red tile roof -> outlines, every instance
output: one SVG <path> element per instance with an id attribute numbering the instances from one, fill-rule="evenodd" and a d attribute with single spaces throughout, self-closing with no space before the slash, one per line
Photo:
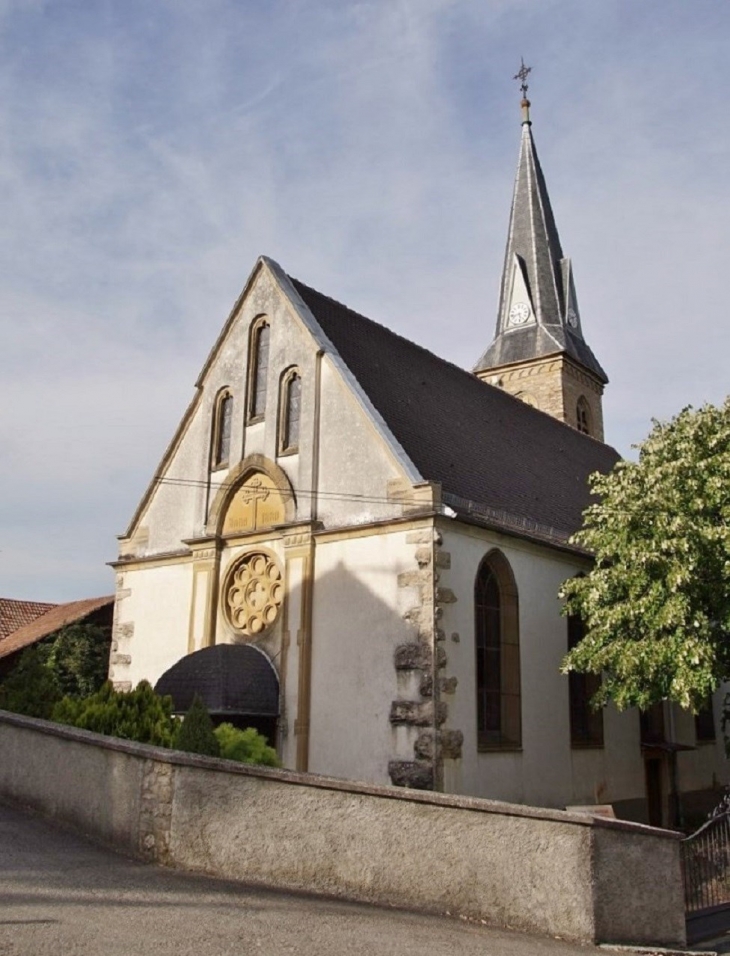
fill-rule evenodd
<path id="1" fill-rule="evenodd" d="M 0 598 L 0 642 L 11 633 L 26 625 L 56 606 L 55 604 Z"/>
<path id="2" fill-rule="evenodd" d="M 0 659 L 31 645 L 69 624 L 81 621 L 103 607 L 114 605 L 113 595 L 48 606 L 47 611 L 0 640 Z"/>

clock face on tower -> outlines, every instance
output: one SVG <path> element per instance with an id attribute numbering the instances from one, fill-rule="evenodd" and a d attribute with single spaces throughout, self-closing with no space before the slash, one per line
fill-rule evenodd
<path id="1" fill-rule="evenodd" d="M 578 324 L 578 317 L 576 312 L 571 308 L 569 308 L 567 314 L 567 320 L 569 325 L 573 328 L 577 328 Z"/>
<path id="2" fill-rule="evenodd" d="M 531 312 L 530 306 L 526 303 L 515 303 L 510 309 L 508 317 L 508 326 L 519 326 L 524 324 L 530 318 Z"/>

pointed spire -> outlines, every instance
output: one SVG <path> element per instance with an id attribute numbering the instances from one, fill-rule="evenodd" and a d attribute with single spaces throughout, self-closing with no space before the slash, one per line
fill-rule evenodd
<path id="1" fill-rule="evenodd" d="M 564 352 L 605 384 L 608 378 L 583 338 L 570 260 L 564 257 L 544 177 L 533 138 L 526 79 L 530 69 L 523 63 L 515 78 L 522 80 L 522 132 L 519 158 L 512 203 L 495 338 L 474 369 L 479 374 L 490 369 Z"/>

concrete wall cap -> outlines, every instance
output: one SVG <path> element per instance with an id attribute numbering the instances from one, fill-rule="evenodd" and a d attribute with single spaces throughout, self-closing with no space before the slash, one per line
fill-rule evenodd
<path id="1" fill-rule="evenodd" d="M 538 808 L 479 798 L 413 790 L 379 785 L 374 785 L 314 774 L 242 764 L 221 759 L 193 755 L 97 734 L 92 732 L 0 710 L 0 729 L 5 724 L 43 733 L 110 750 L 130 754 L 170 765 L 194 767 L 231 774 L 274 779 L 280 782 L 378 797 L 388 800 L 402 800 L 441 807 L 471 810 L 475 812 L 572 824 L 593 829 L 621 830 L 659 839 L 681 840 L 682 834 L 627 821 L 596 817 L 547 808 Z"/>

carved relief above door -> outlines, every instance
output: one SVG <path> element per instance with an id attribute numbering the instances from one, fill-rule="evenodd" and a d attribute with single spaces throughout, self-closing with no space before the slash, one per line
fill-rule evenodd
<path id="1" fill-rule="evenodd" d="M 287 475 L 279 466 L 260 455 L 251 455 L 232 470 L 225 483 L 218 488 L 210 509 L 206 531 L 210 535 L 223 535 L 228 536 L 243 535 L 280 525 L 291 524 L 296 520 L 296 502 L 293 489 Z"/>
<path id="2" fill-rule="evenodd" d="M 286 510 L 284 498 L 271 477 L 261 472 L 254 472 L 248 476 L 233 494 L 226 512 L 222 529 L 223 534 L 241 534 L 286 523 Z"/>

